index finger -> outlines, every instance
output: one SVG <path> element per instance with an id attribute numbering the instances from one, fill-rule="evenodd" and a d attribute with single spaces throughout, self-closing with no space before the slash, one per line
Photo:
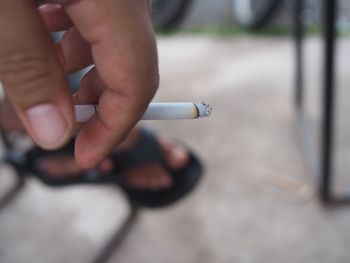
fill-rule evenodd
<path id="1" fill-rule="evenodd" d="M 155 94 L 158 84 L 157 52 L 150 15 L 150 0 L 90 0 L 70 1 L 56 0 L 64 5 L 67 13 L 85 40 L 91 44 L 93 57 L 98 72 L 107 89 L 102 95 L 99 102 L 100 111 L 98 116 L 89 122 L 82 130 L 77 138 L 76 153 L 77 161 L 84 167 L 94 166 L 118 144 L 123 140 L 132 127 L 136 124 L 143 114 L 148 104 Z"/>

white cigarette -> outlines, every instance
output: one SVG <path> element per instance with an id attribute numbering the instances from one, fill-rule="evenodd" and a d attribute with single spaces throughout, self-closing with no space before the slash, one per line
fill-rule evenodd
<path id="1" fill-rule="evenodd" d="M 194 119 L 208 117 L 212 114 L 212 108 L 207 104 L 203 102 L 202 103 L 184 102 L 179 103 L 175 102 L 173 103 L 150 103 L 142 119 L 143 120 L 171 120 L 190 119 Z M 98 105 L 75 105 L 76 123 L 82 123 L 86 122 L 94 115 L 98 112 Z"/>

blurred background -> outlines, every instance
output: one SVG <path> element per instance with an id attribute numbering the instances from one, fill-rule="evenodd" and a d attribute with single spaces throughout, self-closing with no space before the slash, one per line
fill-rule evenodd
<path id="1" fill-rule="evenodd" d="M 214 107 L 214 115 L 207 120 L 175 122 L 143 122 L 160 133 L 180 140 L 191 146 L 202 158 L 206 167 L 206 176 L 194 193 L 176 206 L 157 211 L 143 210 L 135 226 L 108 262 L 169 262 L 207 263 L 304 262 L 315 263 L 350 262 L 350 206 L 330 208 L 320 204 L 317 194 L 317 172 L 314 167 L 321 162 L 320 155 L 323 71 L 324 47 L 322 33 L 322 1 L 305 0 L 301 15 L 306 31 L 304 46 L 304 113 L 310 136 L 308 143 L 315 159 L 310 161 L 297 131 L 297 115 L 294 103 L 295 84 L 294 9 L 295 1 L 213 0 L 174 1 L 154 0 L 154 17 L 159 49 L 161 87 L 155 101 L 206 101 Z M 90 262 L 127 214 L 128 206 L 121 192 L 114 187 L 88 186 L 59 189 L 49 188 L 31 178 L 17 198 L 0 212 L 0 263 L 35 262 Z M 348 87 L 350 83 L 350 1 L 339 1 L 336 26 L 338 33 L 336 69 L 337 92 L 334 158 L 334 192 L 342 194 L 350 188 L 350 125 L 348 116 L 350 96 Z M 10 187 L 15 178 L 8 166 L 1 166 L 0 195 Z"/>

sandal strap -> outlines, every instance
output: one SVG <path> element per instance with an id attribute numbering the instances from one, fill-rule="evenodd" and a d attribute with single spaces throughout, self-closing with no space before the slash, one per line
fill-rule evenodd
<path id="1" fill-rule="evenodd" d="M 132 148 L 126 151 L 117 152 L 113 152 L 109 158 L 113 161 L 115 166 L 112 172 L 102 175 L 98 169 L 93 169 L 87 170 L 76 176 L 57 179 L 53 179 L 39 168 L 41 158 L 53 157 L 61 155 L 72 154 L 74 150 L 75 139 L 72 139 L 66 146 L 59 150 L 51 152 L 43 150 L 37 147 L 27 152 L 18 152 L 9 147 L 6 161 L 17 169 L 22 176 L 30 174 L 36 177 L 44 183 L 54 187 L 59 187 L 80 184 L 118 184 L 131 202 L 143 207 L 154 208 L 159 208 L 173 204 L 180 200 L 191 192 L 198 183 L 203 173 L 203 166 L 197 157 L 189 150 L 190 159 L 187 165 L 181 169 L 176 171 L 172 170 L 164 160 L 160 146 L 155 134 L 151 131 L 146 129 L 142 129 L 139 137 Z M 130 167 L 134 167 L 149 163 L 154 161 L 160 163 L 173 179 L 173 186 L 169 189 L 158 191 L 132 189 L 123 181 L 122 171 Z"/>
<path id="2" fill-rule="evenodd" d="M 165 161 L 158 141 L 155 134 L 150 130 L 142 127 L 139 137 L 135 143 L 130 149 L 116 152 L 112 153 L 110 158 L 111 158 L 121 171 L 133 167 L 137 167 L 153 162 L 158 162 L 167 168 L 166 162 Z"/>
<path id="3" fill-rule="evenodd" d="M 140 166 L 155 161 L 163 165 L 165 169 L 169 169 L 164 159 L 157 139 L 154 133 L 150 130 L 142 128 L 139 136 L 132 148 L 123 151 L 113 152 L 109 158 L 112 160 L 115 165 L 114 169 L 110 173 L 101 175 L 101 172 L 97 169 L 92 169 L 86 170 L 81 173 L 71 177 L 66 177 L 57 179 L 51 177 L 40 169 L 40 160 L 46 158 L 54 157 L 62 155 L 72 154 L 74 151 L 75 143 L 75 139 L 72 139 L 67 145 L 60 149 L 55 151 L 48 151 L 36 147 L 26 153 L 10 150 L 7 155 L 6 161 L 13 166 L 24 175 L 31 175 L 36 177 L 47 185 L 54 186 L 64 186 L 80 184 L 99 184 L 112 183 L 123 184 L 123 176 L 121 176 L 122 171 L 129 168 Z"/>

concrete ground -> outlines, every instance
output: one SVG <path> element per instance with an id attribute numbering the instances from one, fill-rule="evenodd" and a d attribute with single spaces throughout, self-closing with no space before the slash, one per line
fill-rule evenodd
<path id="1" fill-rule="evenodd" d="M 252 38 L 236 39 L 216 39 L 208 37 L 173 36 L 159 39 L 162 85 L 157 101 L 208 101 L 214 106 L 215 112 L 209 120 L 146 123 L 161 132 L 182 140 L 193 147 L 202 156 L 207 168 L 206 177 L 193 195 L 181 203 L 168 209 L 157 211 L 143 211 L 139 222 L 110 262 L 134 263 L 138 262 L 237 263 L 281 262 L 286 263 L 306 262 L 311 263 L 350 262 L 350 231 L 349 227 L 350 209 L 327 210 L 320 206 L 315 197 L 310 175 L 303 162 L 299 142 L 296 135 L 294 114 L 291 101 L 293 82 L 293 57 L 291 40 L 287 38 L 277 39 Z M 0 213 L 0 263 L 61 262 L 87 263 L 101 246 L 111 230 L 118 225 L 126 211 L 125 203 L 119 191 L 109 187 L 78 187 L 61 190 L 51 190 L 32 180 L 16 201 Z M 12 178 L 8 169 L 1 168 L 1 194 Z"/>

